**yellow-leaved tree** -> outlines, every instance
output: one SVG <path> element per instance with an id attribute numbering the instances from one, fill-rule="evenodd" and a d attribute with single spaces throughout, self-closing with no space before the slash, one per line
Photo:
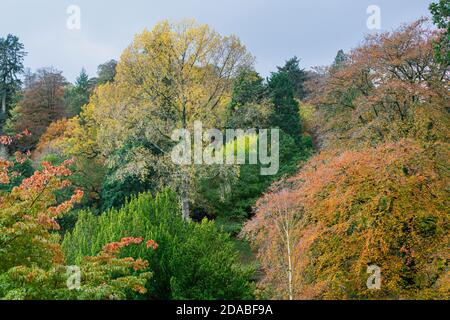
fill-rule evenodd
<path id="1" fill-rule="evenodd" d="M 206 25 L 199 25 L 192 21 L 186 21 L 176 24 L 165 21 L 156 25 L 152 31 L 145 30 L 136 36 L 133 42 L 123 53 L 118 65 L 115 81 L 98 87 L 85 111 L 90 114 L 98 126 L 97 143 L 110 166 L 114 166 L 117 159 L 114 154 L 117 150 L 127 148 L 125 157 L 120 156 L 129 160 L 126 165 L 120 165 L 121 175 L 132 174 L 141 178 L 152 175 L 152 179 L 170 179 L 179 189 L 184 219 L 189 218 L 189 192 L 191 179 L 199 169 L 190 165 L 176 166 L 170 160 L 170 152 L 174 145 L 171 136 L 174 129 L 192 129 L 195 121 L 202 121 L 203 125 L 214 127 L 219 126 L 231 93 L 232 80 L 241 68 L 250 66 L 253 62 L 253 58 L 235 36 L 221 36 Z"/>

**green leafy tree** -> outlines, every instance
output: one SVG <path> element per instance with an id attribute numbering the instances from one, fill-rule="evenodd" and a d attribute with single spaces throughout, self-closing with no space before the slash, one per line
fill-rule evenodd
<path id="1" fill-rule="evenodd" d="M 252 69 L 244 68 L 239 73 L 233 83 L 232 97 L 229 108 L 234 111 L 241 106 L 251 103 L 259 103 L 263 99 L 265 90 L 264 80 L 257 72 Z"/>
<path id="2" fill-rule="evenodd" d="M 340 50 L 339 50 L 337 54 L 331 67 L 333 71 L 336 71 L 344 67 L 349 58 L 342 49 Z"/>
<path id="3" fill-rule="evenodd" d="M 440 2 L 432 3 L 429 8 L 432 14 L 433 21 L 437 27 L 443 30 L 443 32 L 435 44 L 435 51 L 436 59 L 441 63 L 447 66 L 450 64 L 450 0 L 438 0 Z"/>
<path id="4" fill-rule="evenodd" d="M 116 70 L 118 62 L 115 60 L 111 60 L 109 61 L 99 65 L 97 71 L 97 77 L 95 81 L 97 85 L 104 84 L 109 82 L 113 82 L 116 74 Z"/>

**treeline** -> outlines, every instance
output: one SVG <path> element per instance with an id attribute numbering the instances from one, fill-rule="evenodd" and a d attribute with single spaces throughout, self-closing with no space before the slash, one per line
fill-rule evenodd
<path id="1" fill-rule="evenodd" d="M 236 236 L 252 213 L 255 202 L 273 181 L 295 172 L 299 163 L 312 153 L 312 139 L 302 128 L 298 102 L 309 94 L 304 86 L 309 73 L 301 69 L 297 58 L 290 59 L 267 79 L 263 79 L 253 68 L 254 59 L 235 36 L 222 37 L 207 26 L 188 21 L 178 24 L 163 22 L 137 36 L 117 64 L 113 61 L 100 66 L 97 78 L 90 78 L 83 69 L 75 84 L 69 84 L 59 71 L 49 68 L 23 73 L 23 83 L 18 76 L 24 69 L 21 61 L 25 54 L 22 44 L 13 53 L 20 63 L 15 75 L 16 88 L 7 95 L 3 126 L 2 145 L 9 157 L 1 161 L 1 232 L 5 239 L 3 243 L 0 296 L 15 299 L 124 299 L 245 299 L 253 297 L 256 264 L 246 242 L 230 237 L 226 232 Z M 261 165 L 177 166 L 170 160 L 171 132 L 179 127 L 191 129 L 195 120 L 224 131 L 228 128 L 250 129 L 280 128 L 280 170 L 276 176 L 260 176 Z M 80 265 L 83 280 L 77 293 L 64 287 L 64 264 Z M 252 148 L 259 138 L 251 135 L 243 148 Z M 23 249 L 37 237 L 43 241 L 31 249 Z M 145 241 L 157 246 L 146 248 Z M 113 269 L 120 266 L 120 271 L 116 276 Z M 217 222 L 205 222 L 205 217 Z"/>
<path id="2" fill-rule="evenodd" d="M 434 21 L 445 22 L 445 29 L 435 30 L 425 18 L 393 31 L 367 37 L 362 45 L 348 53 L 340 52 L 331 66 L 317 70 L 317 77 L 306 86 L 314 89 L 308 101 L 316 106 L 312 123 L 317 129 L 320 151 L 296 175 L 273 185 L 272 190 L 258 201 L 255 217 L 246 224 L 243 234 L 252 241 L 265 274 L 261 284 L 263 297 L 289 299 L 449 299 L 448 247 L 449 243 L 449 137 L 450 119 L 449 110 L 448 1 L 433 5 Z M 373 291 L 368 281 L 373 270 L 380 270 L 381 286 Z"/>
<path id="3" fill-rule="evenodd" d="M 32 73 L 24 69 L 25 48 L 15 36 L 0 37 L 0 90 L 2 102 L 0 148 L 0 298 L 13 299 L 361 299 L 448 298 L 449 191 L 449 114 L 448 1 L 443 0 L 430 7 L 437 30 L 425 18 L 391 32 L 369 36 L 362 45 L 348 53 L 340 50 L 331 66 L 305 71 L 295 56 L 264 80 L 254 69 L 254 58 L 236 36 L 222 36 L 208 26 L 186 21 L 176 24 L 165 21 L 137 35 L 118 61 L 112 60 L 100 66 L 96 78 L 90 78 L 83 69 L 74 85 L 67 82 L 60 71 L 47 67 Z M 261 176 L 261 165 L 175 165 L 171 160 L 173 129 L 192 129 L 195 121 L 202 121 L 204 127 L 220 129 L 280 128 L 280 169 L 275 176 Z M 379 267 L 383 279 L 379 291 L 367 288 L 368 266 Z M 81 279 L 76 289 L 66 286 L 72 270 L 80 271 Z M 259 143 L 258 135 L 245 137 L 247 151 Z M 236 141 L 224 141 L 233 150 L 238 148 Z"/>

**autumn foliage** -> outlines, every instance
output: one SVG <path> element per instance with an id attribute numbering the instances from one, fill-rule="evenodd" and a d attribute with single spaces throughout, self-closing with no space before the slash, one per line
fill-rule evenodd
<path id="1" fill-rule="evenodd" d="M 310 101 L 317 105 L 322 145 L 326 147 L 338 144 L 347 146 L 362 145 L 374 146 L 385 141 L 397 141 L 403 138 L 414 138 L 429 141 L 448 139 L 450 124 L 448 113 L 448 86 L 449 72 L 448 65 L 437 62 L 434 57 L 433 42 L 440 35 L 437 31 L 430 29 L 427 20 L 423 19 L 408 25 L 406 25 L 395 31 L 369 36 L 361 46 L 350 52 L 340 65 L 329 68 L 322 76 L 321 82 L 316 80 L 309 84 L 315 89 Z"/>
<path id="2" fill-rule="evenodd" d="M 296 299 L 315 298 L 351 299 L 356 298 L 415 298 L 438 297 L 443 294 L 448 294 L 447 246 L 449 242 L 448 205 L 449 193 L 446 187 L 450 183 L 448 172 L 444 166 L 449 157 L 449 144 L 441 143 L 425 145 L 409 140 L 403 140 L 397 143 L 382 145 L 376 148 L 357 151 L 327 151 L 313 158 L 298 175 L 274 187 L 275 189 L 259 201 L 255 218 L 246 227 L 246 232 L 258 249 L 258 256 L 266 273 L 264 282 L 274 293 L 274 297 L 286 298 L 288 294 L 286 241 L 283 232 L 280 232 L 279 221 L 283 219 L 290 221 L 293 266 L 293 292 Z M 375 264 L 382 268 L 383 283 L 381 291 L 371 291 L 366 288 L 367 266 Z"/>
<path id="3" fill-rule="evenodd" d="M 23 179 L 21 184 L 8 192 L 0 192 L 0 283 L 0 297 L 8 299 L 112 299 L 125 299 L 130 291 L 142 294 L 146 293 L 145 285 L 151 274 L 143 271 L 148 268 L 148 260 L 118 257 L 122 248 L 132 245 L 144 244 L 144 238 L 124 238 L 119 242 L 106 245 L 98 255 L 84 258 L 80 268 L 84 283 L 78 291 L 70 291 L 66 284 L 67 276 L 64 265 L 65 260 L 61 247 L 59 234 L 52 232 L 60 228 L 57 220 L 72 209 L 83 197 L 83 191 L 76 189 L 68 200 L 58 201 L 56 192 L 72 185 L 69 179 L 72 173 L 68 167 L 72 164 L 72 160 L 66 160 L 59 167 L 46 162 L 42 163 L 42 170 L 36 170 L 31 177 Z M 16 175 L 9 169 L 15 164 L 13 160 L 0 159 L 0 184 L 8 183 L 11 176 Z M 156 250 L 158 246 L 153 240 L 148 240 L 145 248 Z M 17 162 L 25 161 L 28 156 L 19 152 L 15 157 Z M 5 145 L 11 144 L 14 139 L 9 137 L 2 137 L 1 142 Z M 137 275 L 132 273 L 142 271 Z"/>
<path id="4" fill-rule="evenodd" d="M 262 297 L 287 299 L 434 299 L 450 297 L 450 285 L 448 268 L 449 222 L 449 146 L 448 142 L 450 119 L 448 112 L 448 66 L 436 60 L 434 54 L 434 41 L 440 34 L 430 28 L 424 18 L 395 31 L 371 36 L 360 46 L 344 57 L 342 51 L 333 65 L 316 74 L 309 84 L 314 90 L 309 100 L 317 107 L 314 117 L 318 140 L 322 150 L 293 177 L 276 183 L 268 193 L 259 200 L 255 208 L 256 215 L 245 227 L 243 233 L 254 245 L 264 273 L 260 286 Z M 370 275 L 366 270 L 371 264 L 381 268 L 381 290 L 370 290 L 366 282 Z"/>

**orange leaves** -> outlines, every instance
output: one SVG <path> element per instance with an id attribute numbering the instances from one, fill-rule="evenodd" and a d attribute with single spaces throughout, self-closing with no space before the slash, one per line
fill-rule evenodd
<path id="1" fill-rule="evenodd" d="M 80 203 L 84 195 L 83 191 L 79 189 L 78 188 L 72 196 L 71 196 L 70 200 L 65 201 L 57 206 L 48 208 L 48 212 L 51 217 L 58 217 L 65 213 L 66 213 L 71 210 L 76 203 Z M 62 182 L 64 186 L 68 184 L 63 182 L 67 182 L 67 180 L 66 180 Z M 56 228 L 59 229 L 59 226 Z"/>
<path id="2" fill-rule="evenodd" d="M 83 191 L 78 189 L 65 201 L 57 202 L 55 191 L 61 190 L 70 186 L 70 182 L 67 178 L 71 175 L 71 171 L 68 167 L 73 161 L 66 161 L 61 165 L 57 166 L 47 163 L 42 163 L 42 170 L 36 171 L 31 177 L 24 179 L 20 185 L 13 188 L 11 192 L 2 192 L 0 199 L 0 232 L 3 236 L 2 243 L 7 244 L 5 251 L 0 254 L 0 260 L 4 261 L 8 267 L 14 267 L 10 263 L 23 263 L 27 265 L 32 262 L 48 264 L 55 259 L 61 261 L 61 251 L 55 237 L 51 230 L 56 230 L 60 228 L 56 220 L 73 208 L 75 204 L 80 203 L 84 195 Z M 14 172 L 9 172 L 14 163 L 0 159 L 0 183 L 8 183 L 10 177 L 14 176 Z M 28 159 L 28 155 L 16 153 L 16 162 L 21 163 Z M 0 261 L 0 270 L 5 268 Z M 32 260 L 26 260 L 32 255 Z M 41 253 L 46 252 L 44 257 Z"/>
<path id="3" fill-rule="evenodd" d="M 154 250 L 156 250 L 158 248 L 158 244 L 153 240 L 150 240 L 146 242 L 146 246 L 148 249 L 151 248 Z"/>
<path id="4" fill-rule="evenodd" d="M 257 203 L 256 215 L 245 227 L 245 231 L 258 250 L 258 256 L 265 272 L 264 284 L 276 293 L 283 289 L 285 293 L 286 283 L 281 272 L 286 269 L 286 254 L 279 250 L 287 244 L 282 232 L 287 230 L 286 226 L 294 226 L 291 230 L 292 260 L 296 261 L 293 276 L 295 298 L 367 298 L 400 297 L 413 298 L 425 291 L 430 292 L 438 290 L 428 279 L 445 277 L 445 271 L 437 267 L 448 260 L 447 246 L 449 242 L 448 215 L 450 178 L 447 170 L 450 153 L 448 144 L 440 142 L 424 144 L 410 140 L 403 140 L 397 143 L 384 144 L 377 147 L 353 151 L 327 150 L 317 155 L 294 177 L 278 184 Z M 365 267 L 376 263 L 382 270 L 384 291 L 374 292 L 368 291 L 365 285 L 367 279 Z M 417 291 L 410 291 L 406 282 L 415 284 Z"/>
<path id="5" fill-rule="evenodd" d="M 116 253 L 122 249 L 123 248 L 131 245 L 134 244 L 138 245 L 144 242 L 144 238 L 140 237 L 138 238 L 132 237 L 128 237 L 126 238 L 122 238 L 121 241 L 117 242 L 110 243 L 106 245 L 103 247 L 103 251 L 107 253 Z M 158 244 L 153 240 L 147 240 L 146 245 L 147 249 L 151 248 L 155 251 L 158 247 Z"/>
<path id="6" fill-rule="evenodd" d="M 127 238 L 122 238 L 120 242 L 116 242 L 110 243 L 104 246 L 103 249 L 104 252 L 113 253 L 117 253 L 121 249 L 128 246 L 132 244 L 141 244 L 144 240 L 143 238 L 139 238 L 129 237 Z"/>
<path id="7" fill-rule="evenodd" d="M 0 136 L 0 144 L 5 145 L 10 145 L 12 143 L 13 139 L 11 137 L 7 136 Z"/>
<path id="8" fill-rule="evenodd" d="M 10 168 L 14 166 L 14 163 L 0 157 L 0 184 L 7 184 L 10 182 L 10 178 L 18 176 L 18 172 L 9 172 Z M 28 150 L 26 153 L 18 152 L 14 153 L 16 163 L 20 164 L 24 164 L 28 160 L 30 156 L 30 152 Z M 6 146 L 12 144 L 14 140 L 11 136 L 0 136 L 0 145 Z M 20 134 L 17 134 L 15 137 L 16 140 L 20 140 L 22 137 L 31 135 L 28 130 L 26 130 Z"/>
<path id="9" fill-rule="evenodd" d="M 358 146 L 373 146 L 379 143 L 398 141 L 404 138 L 413 138 L 424 141 L 444 140 L 449 135 L 450 119 L 447 114 L 449 77 L 448 68 L 434 59 L 433 41 L 437 36 L 437 32 L 428 27 L 426 19 L 421 19 L 411 24 L 404 26 L 395 31 L 371 36 L 359 47 L 349 53 L 347 61 L 338 68 L 330 68 L 326 75 L 322 76 L 323 82 L 318 86 L 312 102 L 317 105 L 322 121 L 319 125 L 326 147 L 341 146 L 353 147 Z"/>

